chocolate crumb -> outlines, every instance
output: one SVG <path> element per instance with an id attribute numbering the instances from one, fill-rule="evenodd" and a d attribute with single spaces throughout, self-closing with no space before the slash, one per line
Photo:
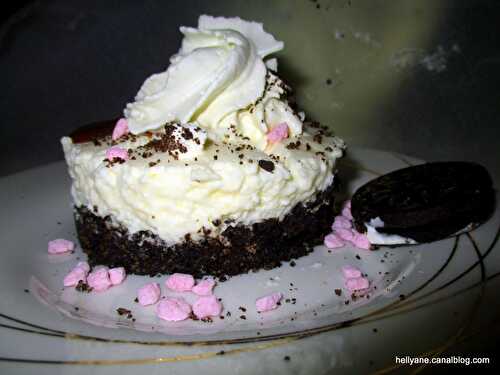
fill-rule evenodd
<path id="1" fill-rule="evenodd" d="M 322 142 L 322 138 L 321 134 L 316 134 L 313 136 L 313 140 L 318 143 L 321 144 Z"/>
<path id="2" fill-rule="evenodd" d="M 296 265 L 295 261 L 292 260 L 290 263 L 291 268 L 292 267 L 295 267 Z"/>
<path id="3" fill-rule="evenodd" d="M 24 289 L 25 294 L 26 293 L 29 293 L 29 290 L 28 289 Z"/>
<path id="4" fill-rule="evenodd" d="M 341 289 L 335 289 L 334 291 L 337 296 L 341 296 L 342 292 Z"/>
<path id="5" fill-rule="evenodd" d="M 130 315 L 131 313 L 131 311 L 125 308 L 121 307 L 120 307 L 116 309 L 117 313 L 121 316 L 126 315 Z"/>
<path id="6" fill-rule="evenodd" d="M 275 167 L 273 162 L 271 161 L 261 159 L 258 162 L 259 167 L 265 170 L 270 173 L 273 173 Z"/>
<path id="7" fill-rule="evenodd" d="M 286 148 L 292 150 L 297 149 L 301 146 L 301 142 L 299 141 L 295 141 L 297 142 L 292 142 L 287 145 Z"/>
<path id="8" fill-rule="evenodd" d="M 361 259 L 359 255 L 357 253 L 355 256 L 356 259 L 360 260 Z"/>
<path id="9" fill-rule="evenodd" d="M 241 319 L 246 320 L 246 316 L 245 315 L 241 315 L 240 318 Z"/>
<path id="10" fill-rule="evenodd" d="M 82 292 L 90 293 L 91 292 L 93 288 L 89 287 L 90 286 L 86 283 L 82 281 L 84 280 L 79 280 L 78 283 L 75 288 L 77 291 Z"/>
<path id="11" fill-rule="evenodd" d="M 290 356 L 285 356 L 284 359 L 286 361 L 290 361 L 291 357 L 290 359 Z"/>

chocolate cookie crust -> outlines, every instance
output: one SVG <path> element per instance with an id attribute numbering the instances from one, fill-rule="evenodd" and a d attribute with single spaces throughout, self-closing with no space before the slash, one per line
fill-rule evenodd
<path id="1" fill-rule="evenodd" d="M 334 183 L 329 188 L 317 195 L 314 201 L 306 205 L 299 203 L 282 220 L 270 219 L 248 226 L 239 225 L 227 227 L 217 239 L 207 235 L 203 240 L 195 242 L 188 235 L 183 242 L 169 246 L 155 234 L 149 231 L 142 231 L 132 234 L 125 228 L 112 223 L 111 216 L 102 217 L 84 207 L 75 207 L 75 222 L 80 243 L 91 265 L 105 265 L 111 267 L 123 266 L 128 273 L 152 276 L 177 272 L 191 274 L 198 278 L 204 275 L 210 275 L 221 278 L 263 269 L 270 269 L 280 266 L 281 262 L 306 255 L 311 251 L 313 246 L 321 243 L 323 236 L 329 232 L 334 210 Z"/>

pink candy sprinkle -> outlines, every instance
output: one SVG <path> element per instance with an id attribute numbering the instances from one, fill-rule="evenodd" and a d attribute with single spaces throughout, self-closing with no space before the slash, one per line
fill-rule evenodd
<path id="1" fill-rule="evenodd" d="M 193 287 L 191 291 L 196 294 L 201 296 L 205 296 L 212 295 L 212 291 L 215 285 L 215 280 L 211 278 L 201 280 L 197 285 Z"/>
<path id="2" fill-rule="evenodd" d="M 366 235 L 358 232 L 353 226 L 352 222 L 353 218 L 351 212 L 351 201 L 349 200 L 344 203 L 341 216 L 336 216 L 332 225 L 333 233 L 325 237 L 324 244 L 329 248 L 336 248 L 341 247 L 340 242 L 345 241 L 352 243 L 355 247 L 368 250 L 371 249 L 371 245 Z"/>
<path id="3" fill-rule="evenodd" d="M 361 277 L 357 277 L 359 278 L 350 278 L 345 281 L 345 285 L 348 290 L 351 291 L 357 291 L 367 289 L 369 286 L 369 282 L 367 278 Z"/>
<path id="4" fill-rule="evenodd" d="M 175 291 L 180 292 L 191 291 L 195 283 L 193 276 L 186 274 L 178 273 L 174 273 L 167 279 L 165 283 L 168 288 Z"/>
<path id="5" fill-rule="evenodd" d="M 222 308 L 221 304 L 214 295 L 209 296 L 204 296 L 197 299 L 193 306 L 193 311 L 196 316 L 201 319 L 212 316 L 217 316 L 221 314 Z"/>
<path id="6" fill-rule="evenodd" d="M 334 233 L 332 233 L 325 236 L 324 241 L 325 246 L 330 249 L 339 248 L 344 246 L 345 244 L 343 240 L 337 235 Z"/>
<path id="7" fill-rule="evenodd" d="M 106 151 L 106 157 L 109 161 L 113 161 L 116 157 L 117 158 L 124 160 L 128 160 L 128 154 L 126 149 L 119 147 L 115 146 L 110 148 Z"/>
<path id="8" fill-rule="evenodd" d="M 155 304 L 159 300 L 161 292 L 159 284 L 154 282 L 145 285 L 138 290 L 138 301 L 141 305 L 145 306 Z"/>
<path id="9" fill-rule="evenodd" d="M 368 250 L 371 249 L 371 244 L 368 239 L 367 236 L 361 233 L 357 232 L 356 231 L 353 238 L 351 241 L 355 247 Z"/>
<path id="10" fill-rule="evenodd" d="M 112 135 L 112 140 L 116 140 L 125 135 L 129 132 L 127 119 L 122 118 L 120 119 L 119 119 L 114 128 Z"/>
<path id="11" fill-rule="evenodd" d="M 48 253 L 51 254 L 60 254 L 69 252 L 74 250 L 75 246 L 73 242 L 68 240 L 62 239 L 54 239 L 56 240 L 49 241 L 48 244 Z"/>
<path id="12" fill-rule="evenodd" d="M 98 291 L 98 292 L 107 290 L 112 284 L 109 278 L 108 269 L 107 267 L 103 267 L 96 269 L 89 274 L 87 278 L 87 284 L 92 287 L 94 291 Z"/>
<path id="13" fill-rule="evenodd" d="M 354 234 L 352 230 L 343 228 L 339 228 L 335 230 L 335 232 L 337 235 L 338 236 L 345 241 L 347 241 L 351 242 L 354 238 Z"/>
<path id="14" fill-rule="evenodd" d="M 78 262 L 76 266 L 78 268 L 80 268 L 84 270 L 86 275 L 89 273 L 90 269 L 90 267 L 88 263 L 83 261 L 79 262 Z"/>
<path id="15" fill-rule="evenodd" d="M 336 216 L 332 225 L 332 230 L 341 229 L 351 229 L 352 227 L 352 222 L 347 218 L 343 216 Z"/>
<path id="16" fill-rule="evenodd" d="M 63 285 L 66 287 L 69 287 L 78 285 L 78 282 L 81 281 L 85 283 L 86 281 L 87 272 L 82 268 L 77 266 L 78 267 L 73 268 L 65 277 L 63 281 Z"/>
<path id="17" fill-rule="evenodd" d="M 168 297 L 162 300 L 161 300 L 156 309 L 157 315 L 158 317 L 167 321 L 181 321 L 187 319 L 192 311 L 191 307 L 184 299 L 180 298 Z"/>
<path id="18" fill-rule="evenodd" d="M 348 265 L 342 267 L 342 271 L 344 278 L 348 279 L 353 278 L 358 278 L 362 276 L 362 274 L 361 272 L 358 268 Z"/>
<path id="19" fill-rule="evenodd" d="M 258 312 L 264 312 L 276 309 L 278 306 L 278 302 L 280 302 L 283 297 L 282 293 L 276 292 L 278 293 L 273 293 L 257 299 L 256 302 L 256 308 Z"/>
<path id="20" fill-rule="evenodd" d="M 118 268 L 113 268 L 109 270 L 109 276 L 112 286 L 121 284 L 124 280 L 126 276 L 125 268 L 121 267 L 116 267 Z"/>
<path id="21" fill-rule="evenodd" d="M 288 123 L 284 122 L 277 125 L 273 128 L 267 133 L 267 138 L 269 142 L 274 143 L 279 142 L 284 139 L 288 137 Z"/>
<path id="22" fill-rule="evenodd" d="M 342 216 L 343 216 L 348 219 L 351 220 L 353 219 L 351 212 L 351 201 L 349 200 L 344 203 L 342 211 Z"/>

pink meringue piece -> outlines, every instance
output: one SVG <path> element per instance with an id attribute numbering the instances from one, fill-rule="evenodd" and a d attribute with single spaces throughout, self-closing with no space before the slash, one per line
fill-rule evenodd
<path id="1" fill-rule="evenodd" d="M 182 298 L 167 297 L 161 300 L 156 309 L 157 316 L 162 319 L 168 321 L 181 321 L 186 319 L 189 317 L 192 310 L 190 305 Z"/>
<path id="2" fill-rule="evenodd" d="M 353 231 L 350 229 L 343 228 L 339 228 L 335 230 L 335 234 L 339 237 L 345 241 L 353 242 L 351 241 L 353 240 L 355 235 Z"/>
<path id="3" fill-rule="evenodd" d="M 77 266 L 77 267 L 73 268 L 64 278 L 63 283 L 64 287 L 69 287 L 78 285 L 79 280 L 85 283 L 86 283 L 87 279 L 87 277 L 86 279 L 87 274 L 84 269 Z"/>
<path id="4" fill-rule="evenodd" d="M 360 277 L 356 278 L 350 278 L 345 281 L 345 285 L 348 290 L 351 291 L 358 291 L 367 289 L 369 286 L 369 282 L 367 278 L 363 277 Z"/>
<path id="5" fill-rule="evenodd" d="M 347 218 L 343 216 L 336 216 L 332 225 L 332 230 L 341 229 L 351 229 L 352 227 L 352 222 Z"/>
<path id="6" fill-rule="evenodd" d="M 324 244 L 327 248 L 331 249 L 343 247 L 345 244 L 343 240 L 336 234 L 332 233 L 325 236 L 324 240 Z"/>
<path id="7" fill-rule="evenodd" d="M 90 267 L 88 263 L 84 261 L 79 261 L 81 262 L 78 262 L 75 268 L 80 268 L 85 271 L 86 276 L 90 271 Z"/>
<path id="8" fill-rule="evenodd" d="M 212 316 L 219 316 L 222 310 L 222 305 L 214 295 L 209 296 L 203 296 L 197 299 L 192 307 L 195 315 L 200 319 Z"/>
<path id="9" fill-rule="evenodd" d="M 124 280 L 126 276 L 125 268 L 121 267 L 116 267 L 118 268 L 113 268 L 109 270 L 109 276 L 112 286 L 121 284 Z"/>
<path id="10" fill-rule="evenodd" d="M 159 300 L 161 292 L 160 285 L 154 282 L 145 285 L 141 287 L 138 291 L 138 302 L 143 306 L 155 304 Z"/>
<path id="11" fill-rule="evenodd" d="M 258 312 L 264 312 L 276 309 L 278 307 L 278 303 L 280 302 L 283 297 L 282 293 L 277 292 L 262 297 L 257 299 L 256 302 L 256 308 Z"/>
<path id="12" fill-rule="evenodd" d="M 352 215 L 350 206 L 344 206 L 344 208 L 342 210 L 342 216 L 349 220 L 353 220 L 353 216 Z"/>
<path id="13" fill-rule="evenodd" d="M 122 118 L 117 121 L 112 134 L 112 140 L 116 140 L 125 135 L 129 132 L 127 119 Z"/>
<path id="14" fill-rule="evenodd" d="M 269 142 L 274 143 L 279 142 L 284 139 L 288 137 L 288 123 L 284 122 L 277 125 L 270 130 L 267 134 L 267 138 Z"/>
<path id="15" fill-rule="evenodd" d="M 87 277 L 87 283 L 93 290 L 98 292 L 107 290 L 112 284 L 109 278 L 108 269 L 107 267 L 101 267 L 93 270 Z"/>
<path id="16" fill-rule="evenodd" d="M 128 160 L 128 153 L 126 149 L 119 147 L 115 146 L 110 148 L 106 151 L 106 157 L 109 161 L 113 161 L 116 157 L 117 158 L 124 160 Z"/>
<path id="17" fill-rule="evenodd" d="M 353 266 L 347 265 L 346 265 L 341 268 L 344 278 L 349 279 L 354 278 L 358 278 L 362 276 L 362 275 L 361 271 L 357 268 Z"/>
<path id="18" fill-rule="evenodd" d="M 362 249 L 370 250 L 371 248 L 371 244 L 369 241 L 367 236 L 363 234 L 358 232 L 354 232 L 354 236 L 352 240 L 351 241 L 355 247 Z"/>
<path id="19" fill-rule="evenodd" d="M 168 288 L 175 291 L 180 292 L 191 291 L 191 290 L 195 284 L 195 280 L 194 280 L 193 276 L 186 274 L 178 273 L 174 273 L 167 279 L 165 283 Z"/>
<path id="20" fill-rule="evenodd" d="M 49 241 L 48 244 L 48 253 L 51 254 L 60 254 L 69 252 L 74 250 L 75 246 L 75 244 L 71 241 L 63 239 L 54 239 L 56 240 Z"/>
<path id="21" fill-rule="evenodd" d="M 205 296 L 212 295 L 213 289 L 215 285 L 215 280 L 212 278 L 208 278 L 202 280 L 196 285 L 193 287 L 191 291 L 196 294 L 201 296 Z"/>

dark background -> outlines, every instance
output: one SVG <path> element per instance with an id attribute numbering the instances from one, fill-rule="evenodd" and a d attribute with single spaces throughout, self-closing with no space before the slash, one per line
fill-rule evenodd
<path id="1" fill-rule="evenodd" d="M 422 19 L 410 27 L 434 27 L 428 51 L 432 52 L 439 45 L 450 49 L 452 44 L 459 45 L 460 52 L 450 54 L 443 72 L 436 73 L 417 65 L 404 73 L 384 71 L 388 80 L 393 80 L 391 94 L 369 109 L 362 97 L 363 89 L 358 82 L 375 76 L 376 63 L 362 66 L 337 80 L 343 84 L 321 92 L 320 100 L 303 98 L 302 103 L 310 115 L 330 124 L 352 146 L 364 146 L 401 152 L 429 160 L 464 159 L 477 161 L 486 165 L 497 181 L 500 174 L 499 152 L 500 54 L 499 47 L 500 1 L 431 1 L 419 8 L 418 2 L 310 1 L 256 1 L 251 5 L 241 6 L 232 1 L 28 1 L 4 6 L 0 31 L 0 80 L 2 87 L 0 102 L 0 175 L 6 175 L 63 158 L 58 139 L 83 123 L 119 116 L 125 104 L 131 100 L 146 77 L 167 67 L 169 56 L 178 50 L 181 35 L 178 31 L 179 25 L 195 25 L 199 13 L 259 18 L 271 32 L 281 31 L 277 37 L 286 43 L 281 73 L 299 90 L 304 82 L 323 89 L 326 77 L 324 68 L 309 67 L 297 62 L 304 44 L 296 43 L 297 27 L 293 10 L 309 6 L 306 17 L 322 17 L 330 13 L 337 24 L 345 14 L 363 25 L 378 17 L 381 21 L 372 30 L 375 36 L 381 27 L 389 28 L 398 17 L 400 25 Z M 408 3 L 411 11 L 399 14 L 392 9 L 396 3 Z M 432 26 L 427 19 L 436 11 L 442 15 Z M 343 104 L 330 110 L 328 95 Z M 293 29 L 288 33 L 281 30 L 288 21 Z M 351 82 L 356 88 L 354 93 L 347 90 Z M 308 69 L 312 73 L 304 78 L 301 74 Z M 395 30 L 382 35 L 394 35 L 401 31 Z M 334 28 L 326 22 L 327 33 Z M 311 42 L 317 39 L 311 30 Z M 304 29 L 302 35 L 307 36 L 308 29 Z M 334 62 L 341 53 L 331 58 Z M 361 97 L 358 104 L 356 93 Z"/>

